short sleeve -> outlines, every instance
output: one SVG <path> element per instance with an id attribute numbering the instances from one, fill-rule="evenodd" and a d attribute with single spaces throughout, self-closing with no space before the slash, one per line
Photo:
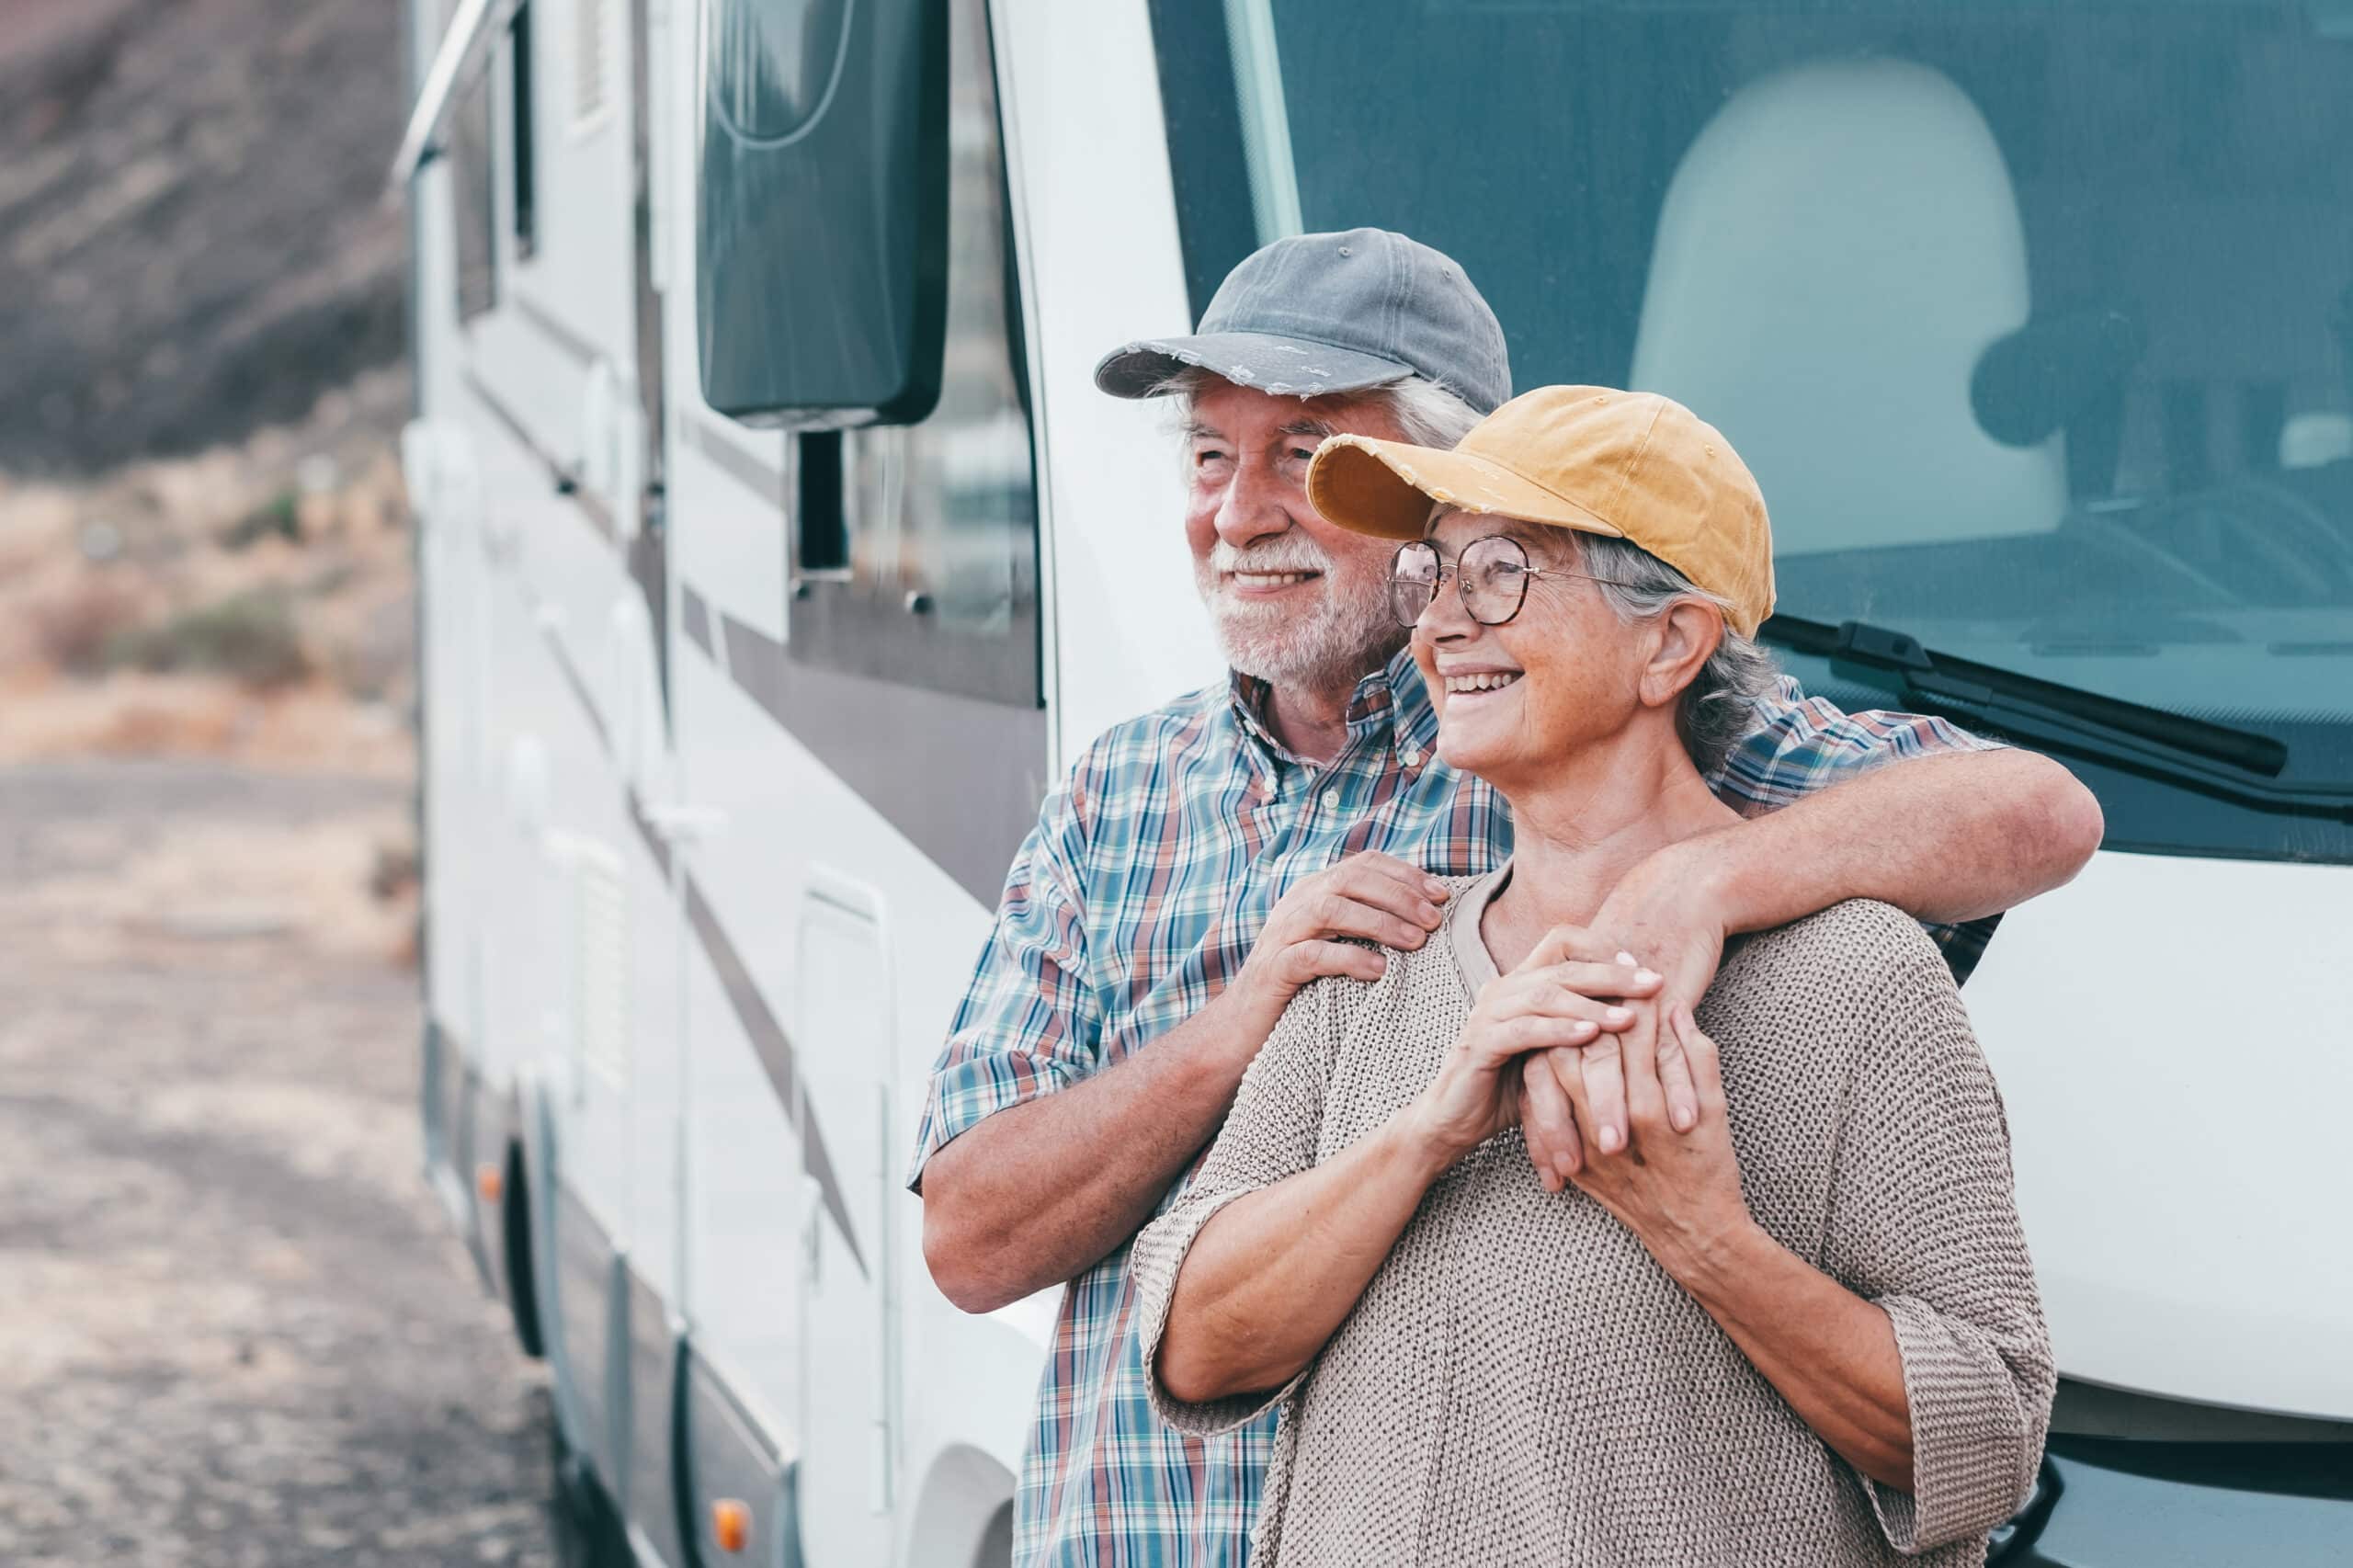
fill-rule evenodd
<path id="1" fill-rule="evenodd" d="M 1305 1369 L 1279 1389 L 1196 1404 L 1173 1399 L 1158 1378 L 1156 1361 L 1177 1276 L 1199 1232 L 1227 1204 L 1314 1165 L 1337 1027 L 1333 987 L 1349 983 L 1325 979 L 1296 994 L 1243 1079 L 1232 1111 L 1183 1198 L 1140 1233 L 1130 1256 L 1137 1289 L 1137 1327 L 1152 1409 L 1164 1422 L 1192 1436 L 1210 1436 L 1237 1428 L 1289 1398 L 1307 1374 Z"/>
<path id="2" fill-rule="evenodd" d="M 1824 699 L 1807 697 L 1793 677 L 1780 676 L 1773 692 L 1754 701 L 1750 726 L 1707 782 L 1722 801 L 1745 816 L 1788 805 L 1813 791 L 1840 783 L 1867 769 L 1895 760 L 1938 754 L 2001 749 L 1999 743 L 1982 739 L 1938 717 L 1875 710 L 1848 714 Z M 2000 915 L 1956 926 L 1927 924 L 1924 927 L 1943 952 L 1956 983 L 1965 982 L 1990 942 Z"/>
<path id="3" fill-rule="evenodd" d="M 1863 1479 L 1889 1543 L 1906 1555 L 1986 1533 L 2010 1517 L 2030 1494 L 2041 1455 L 2057 1377 L 2015 1193 L 2004 1114 L 1993 1075 L 1977 1046 L 1955 986 L 1942 966 L 1915 946 L 1888 979 L 1877 1037 L 1861 1040 L 1834 1175 L 1822 1267 L 1887 1312 L 1897 1342 L 1913 1429 L 1914 1488 L 1907 1493 Z"/>
<path id="4" fill-rule="evenodd" d="M 1010 869 L 996 917 L 933 1072 L 906 1184 L 919 1193 L 923 1170 L 933 1153 L 990 1115 L 1080 1082 L 1099 1067 L 1102 1012 L 1091 975 L 1086 941 L 1084 766 L 1050 797 Z"/>

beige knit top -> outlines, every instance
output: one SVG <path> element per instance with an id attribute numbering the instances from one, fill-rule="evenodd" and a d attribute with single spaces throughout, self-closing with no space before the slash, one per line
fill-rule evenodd
<path id="1" fill-rule="evenodd" d="M 1916 1449 L 1914 1495 L 1872 1483 L 1833 1454 L 1626 1228 L 1580 1191 L 1544 1192 L 1516 1129 L 1481 1146 L 1433 1187 L 1354 1310 L 1303 1374 L 1275 1393 L 1187 1406 L 1153 1381 L 1154 1408 L 1185 1431 L 1219 1432 L 1281 1401 L 1279 1436 L 1252 1550 L 1252 1568 L 1404 1563 L 1733 1565 L 1983 1562 L 1986 1533 L 2023 1503 L 2039 1464 L 2055 1377 L 2014 1198 L 2003 1108 L 1948 970 L 1916 923 L 1885 904 L 1855 902 L 1733 945 L 1696 1017 L 1720 1048 L 1731 1131 L 1748 1209 L 1773 1237 L 1889 1313 L 1901 1354 Z M 1495 968 L 1478 924 L 1508 869 L 1457 887 L 1441 935 L 1373 983 L 1328 978 L 1300 993 L 1244 1081 L 1233 1112 L 1185 1199 L 1142 1233 L 1132 1253 L 1145 1364 L 1154 1366 L 1175 1278 L 1197 1232 L 1223 1204 L 1336 1154 L 1404 1107 L 1434 1076 Z"/>

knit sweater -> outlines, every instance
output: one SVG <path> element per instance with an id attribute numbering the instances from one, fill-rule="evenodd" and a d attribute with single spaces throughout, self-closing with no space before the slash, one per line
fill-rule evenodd
<path id="1" fill-rule="evenodd" d="M 1196 1434 L 1226 1429 L 1280 1402 L 1279 1431 L 1251 1555 L 1253 1568 L 1403 1563 L 1738 1565 L 1983 1562 L 1988 1531 L 2021 1505 L 2036 1475 L 2054 1387 L 2053 1363 L 2014 1198 L 2003 1108 L 1949 971 L 1916 924 L 1888 905 L 1857 902 L 1733 944 L 1696 1017 L 1720 1050 L 1731 1133 L 1747 1208 L 1766 1233 L 1888 1313 L 1903 1363 L 1915 1453 L 1913 1494 L 1874 1483 L 1835 1455 L 1624 1225 L 1577 1189 L 1544 1192 L 1516 1128 L 1481 1145 L 1432 1187 L 1348 1317 L 1300 1377 L 1271 1393 L 1187 1405 L 1153 1380 L 1162 1418 Z M 1389 1119 L 1431 1082 L 1495 968 L 1478 925 L 1508 870 L 1458 880 L 1443 931 L 1418 953 L 1393 953 L 1381 981 L 1324 980 L 1299 994 L 1244 1081 L 1232 1114 L 1188 1193 L 1134 1244 L 1143 1360 L 1155 1365 L 1174 1283 L 1195 1235 L 1223 1205 L 1336 1155 Z"/>

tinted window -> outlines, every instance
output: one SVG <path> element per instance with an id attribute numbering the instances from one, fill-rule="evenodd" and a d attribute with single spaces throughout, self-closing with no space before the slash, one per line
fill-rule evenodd
<path id="1" fill-rule="evenodd" d="M 528 2 L 518 6 L 510 24 L 509 50 L 511 67 L 514 159 L 513 220 L 517 256 L 528 257 L 536 250 L 536 175 L 535 159 L 536 105 L 534 94 L 531 8 Z"/>
<path id="2" fill-rule="evenodd" d="M 704 95 L 699 205 L 699 320 L 705 396 L 712 407 L 740 419 L 768 423 L 904 422 L 923 417 L 938 391 L 946 210 L 946 0 L 708 0 L 703 12 Z"/>
<path id="3" fill-rule="evenodd" d="M 2353 6 L 2214 3 L 1590 5 L 1534 0 L 1244 0 L 1222 8 L 1154 5 L 1188 269 L 1198 305 L 1239 254 L 1287 221 L 1314 231 L 1370 222 L 1404 230 L 1457 256 L 1494 304 L 1509 335 L 1516 385 L 1601 381 L 1677 394 L 1726 430 L 1760 477 L 1774 517 L 1780 610 L 1816 621 L 1875 620 L 1962 658 L 2272 735 L 2288 745 L 2287 785 L 2353 779 Z M 2345 822 L 2242 810 L 2085 762 L 2120 846 L 2302 858 L 2353 854 Z"/>
<path id="4" fill-rule="evenodd" d="M 444 136 L 449 166 L 455 230 L 458 308 L 460 320 L 469 320 L 490 310 L 495 300 L 495 192 L 492 156 L 494 131 L 489 73 L 479 73 L 450 112 Z"/>
<path id="5" fill-rule="evenodd" d="M 795 658 L 983 699 L 1032 706 L 1039 699 L 1035 474 L 1014 253 L 983 0 L 951 0 L 948 12 L 952 38 L 947 274 L 943 281 L 945 349 L 935 408 L 921 424 L 806 433 L 795 439 L 797 472 L 791 490 L 795 597 L 788 615 L 788 642 Z"/>

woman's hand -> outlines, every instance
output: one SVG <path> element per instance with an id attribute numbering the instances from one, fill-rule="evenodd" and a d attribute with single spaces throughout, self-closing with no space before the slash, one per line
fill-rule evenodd
<path id="1" fill-rule="evenodd" d="M 1533 1051 L 1586 1045 L 1608 1029 L 1628 1028 L 1636 1017 L 1626 1006 L 1593 999 L 1597 996 L 1647 994 L 1658 987 L 1655 974 L 1638 978 L 1621 965 L 1586 961 L 1560 961 L 1558 944 L 1548 938 L 1518 966 L 1485 987 L 1438 1075 L 1406 1111 L 1415 1139 L 1443 1169 L 1524 1118 L 1521 1059 Z M 1558 1178 L 1540 1170 L 1549 1189 L 1559 1190 Z"/>
<path id="2" fill-rule="evenodd" d="M 1699 1030 L 1688 1006 L 1634 1003 L 1635 1024 L 1616 1038 L 1623 1058 L 1630 1139 L 1614 1151 L 1604 1152 L 1593 1132 L 1593 1106 L 1582 1074 L 1571 1074 L 1564 1084 L 1585 1139 L 1584 1160 L 1572 1180 L 1635 1234 L 1667 1271 L 1681 1280 L 1755 1227 L 1744 1200 L 1727 1119 L 1717 1047 Z M 1699 1117 L 1688 1130 L 1678 1133 L 1670 1123 L 1659 1065 L 1662 1052 L 1680 1052 L 1698 1096 Z"/>

